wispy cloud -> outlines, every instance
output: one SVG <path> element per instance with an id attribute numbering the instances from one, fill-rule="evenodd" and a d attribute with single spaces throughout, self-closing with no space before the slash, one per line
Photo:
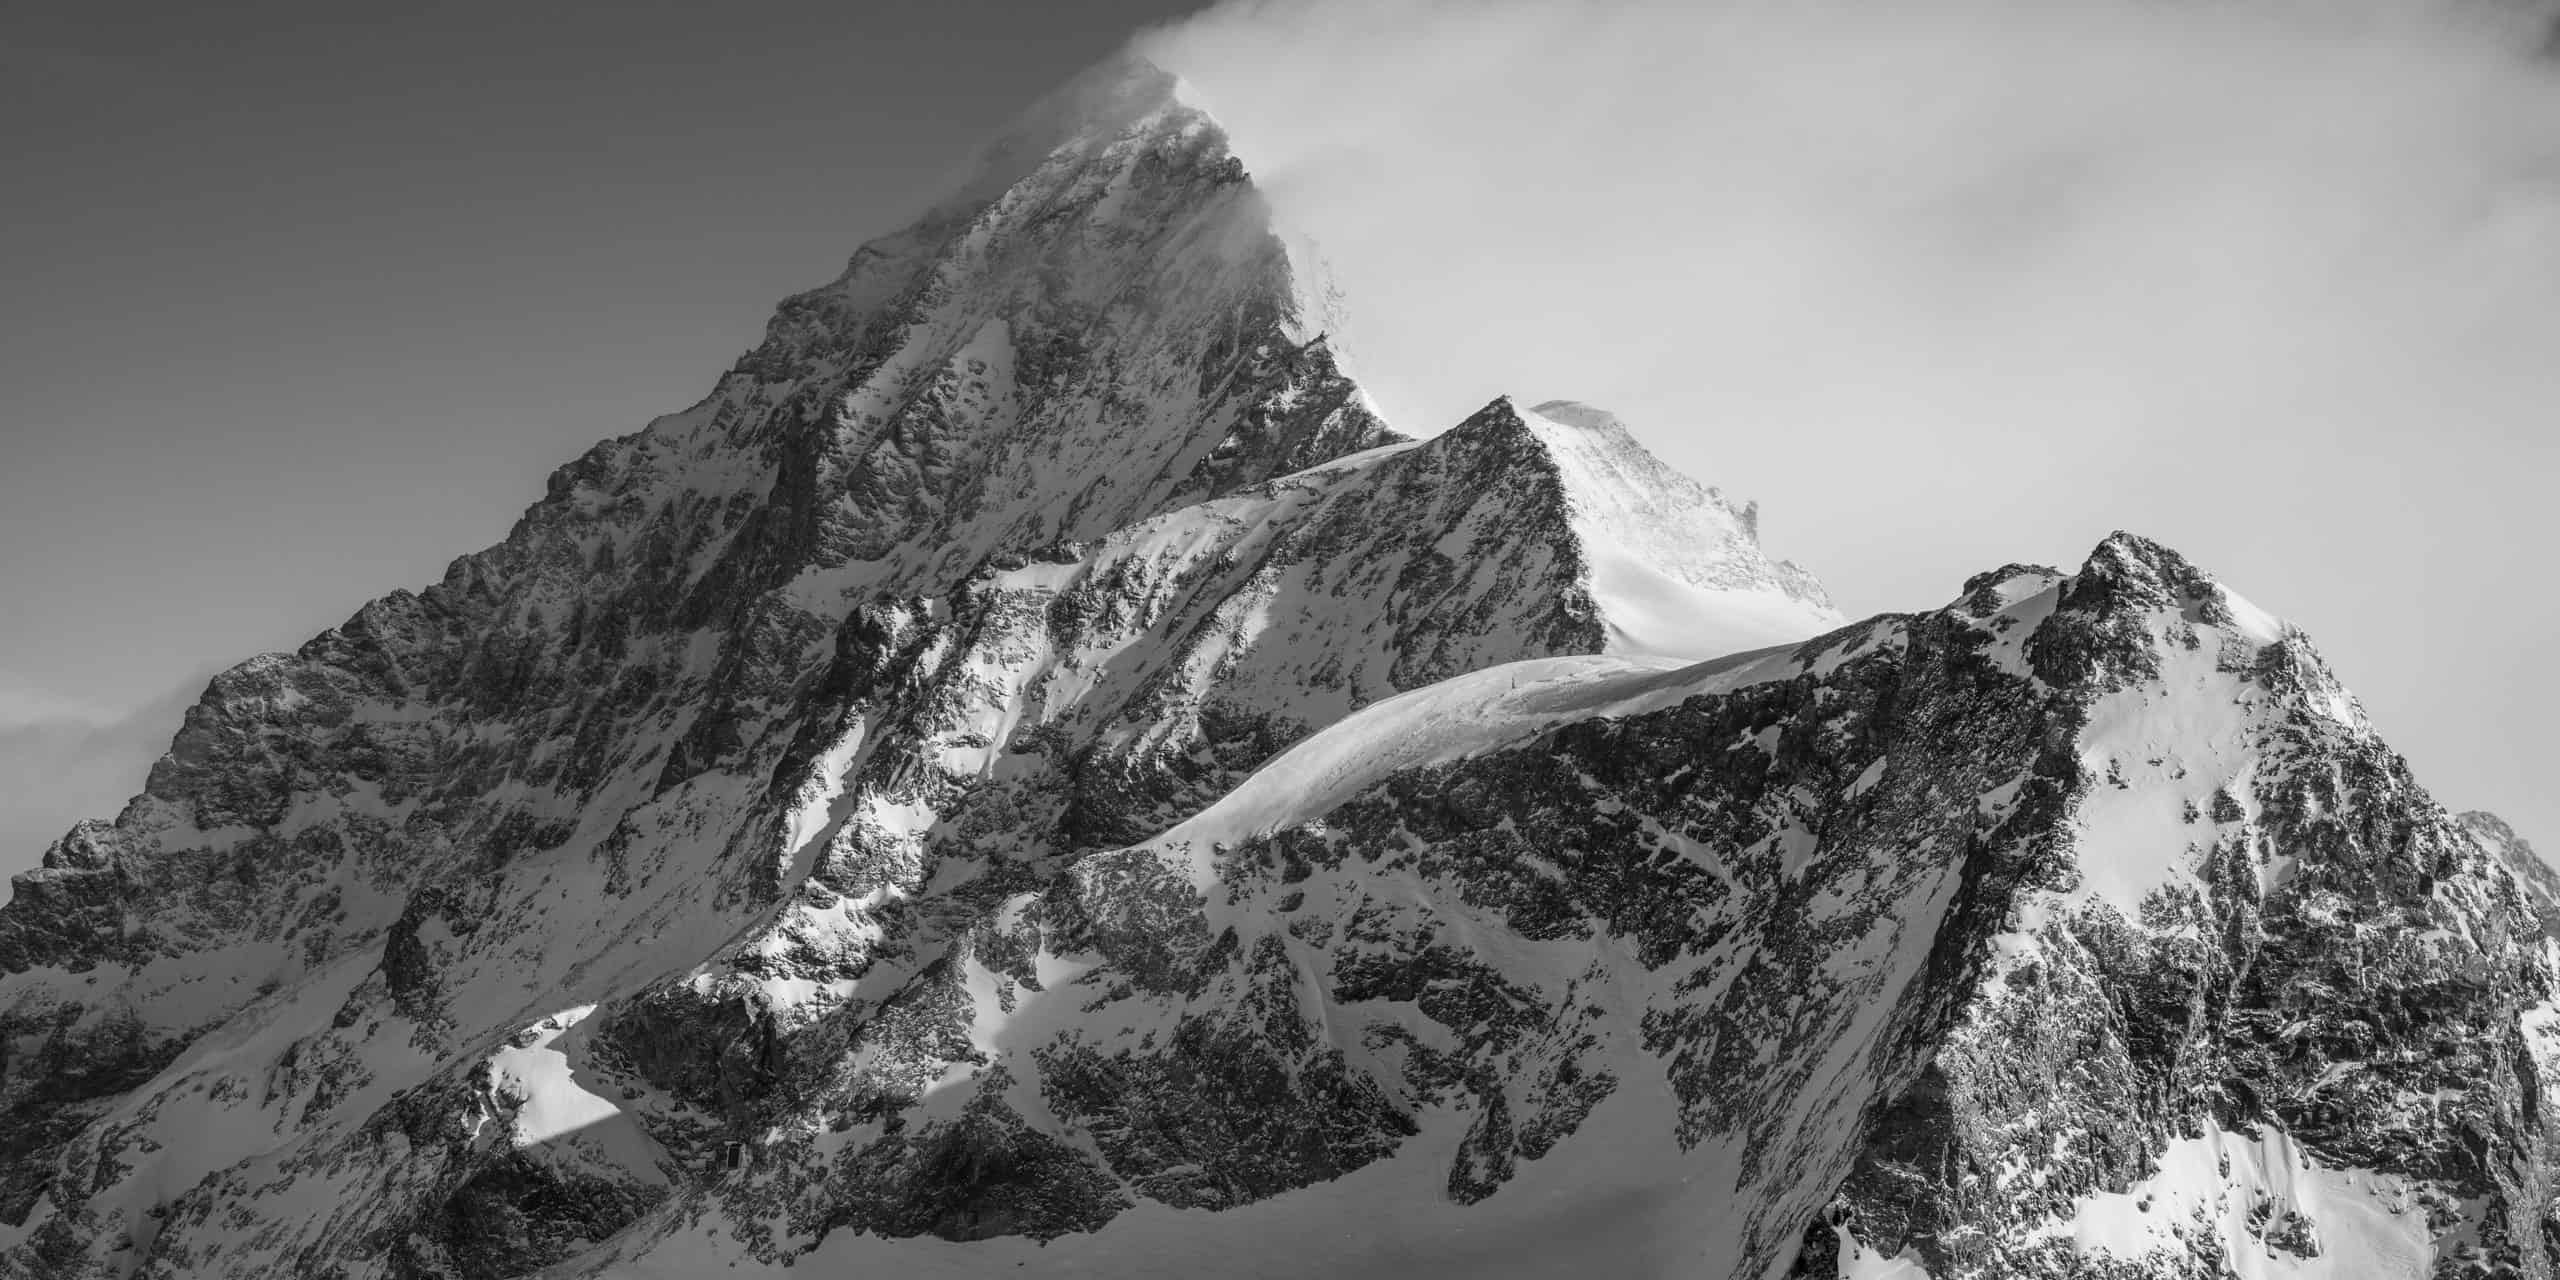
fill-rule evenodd
<path id="1" fill-rule="evenodd" d="M 1676 402 L 1684 420 L 1813 427 L 1886 417 L 1904 427 L 1991 420 L 2085 433 L 2346 414 L 2357 420 L 2548 390 L 2543 352 L 2560 297 L 2560 90 L 2529 56 L 2542 29 L 2516 6 L 2409 2 L 2166 4 L 2137 0 L 1630 0 L 1626 2 L 1315 0 L 1230 5 L 1156 36 L 1151 50 L 1199 83 L 1285 214 L 1313 234 L 1346 278 L 1371 382 L 1435 420 L 1491 389 Z"/>
<path id="2" fill-rule="evenodd" d="M 119 710 L 0 671 L 0 733 L 35 726 L 84 727 L 110 723 L 123 717 Z"/>
<path id="3" fill-rule="evenodd" d="M 0 877 L 35 866 L 47 846 L 82 818 L 113 816 L 142 786 L 151 764 L 165 751 L 187 708 L 201 695 L 204 682 L 198 678 L 134 705 L 116 708 L 63 696 L 0 673 Z"/>
<path id="4" fill-rule="evenodd" d="M 1301 0 L 1227 4 L 1149 38 L 1146 51 L 1197 85 L 1285 220 L 1321 244 L 1348 299 L 1342 339 L 1354 369 L 1406 431 L 1442 429 L 1496 393 L 1583 398 L 1614 408 L 1678 466 L 1765 500 L 1774 549 L 1814 568 L 1852 611 L 1934 605 L 1967 574 L 2011 559 L 2069 561 L 2117 526 L 2166 538 L 2312 629 L 2427 778 L 2524 806 L 2560 758 L 2544 733 L 2560 699 L 2532 642 L 2560 621 L 2543 581 L 2555 547 L 2544 516 L 2560 443 L 2549 424 L 2560 385 L 2560 78 L 2547 55 L 2550 5 L 2475 0 Z M 2541 803 L 2529 826 L 2560 828 L 2560 807 Z"/>

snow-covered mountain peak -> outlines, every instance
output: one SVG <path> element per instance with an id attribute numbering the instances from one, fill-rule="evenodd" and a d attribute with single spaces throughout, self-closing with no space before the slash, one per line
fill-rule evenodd
<path id="1" fill-rule="evenodd" d="M 1816 578 L 1793 563 L 1771 560 L 1759 546 L 1756 507 L 1734 505 L 1721 494 L 1661 462 L 1614 415 L 1576 402 L 1550 401 L 1524 413 L 1508 398 L 1499 398 L 1432 443 L 1440 448 L 1481 445 L 1510 451 L 1552 479 L 1584 558 L 1592 596 L 1607 627 L 1606 649 L 1613 653 L 1693 660 L 1807 638 L 1843 621 Z"/>
<path id="2" fill-rule="evenodd" d="M 978 148 L 961 181 L 935 204 L 936 214 L 967 216 L 977 205 L 996 198 L 1061 155 L 1088 157 L 1133 134 L 1169 123 L 1174 129 L 1201 132 L 1216 128 L 1181 79 L 1138 54 L 1123 52 L 1092 66 L 1026 107 Z"/>
<path id="3" fill-rule="evenodd" d="M 2030 1277 L 2487 1273 L 2541 1276 L 2560 1075 L 2560 976 L 2514 885 L 2531 851 L 2485 814 L 2456 827 L 2382 744 L 2305 639 L 2160 545 L 2120 533 L 2071 572 L 2017 564 L 1973 578 L 1951 607 L 1845 625 L 1811 576 L 1762 552 L 1755 511 L 1667 467 L 1603 409 L 1499 400 L 1429 440 L 1396 437 L 1337 363 L 1305 281 L 1220 131 L 1172 76 L 1122 59 L 1044 102 L 956 197 L 795 299 L 705 401 L 565 466 L 508 539 L 311 641 L 219 676 L 124 815 L 75 828 L 0 908 L 0 1274 L 34 1280 L 734 1275 L 1218 1274 Z"/>
<path id="4" fill-rule="evenodd" d="M 1135 50 L 1122 49 L 1093 64 L 1017 114 L 1012 130 L 1034 139 L 1028 131 L 1037 127 L 1054 131 L 1048 146 L 1055 147 L 1057 137 L 1113 131 L 1149 114 L 1179 107 L 1206 114 L 1195 90 L 1180 77 Z"/>
<path id="5" fill-rule="evenodd" d="M 1718 522 L 1730 534 L 1757 543 L 1756 517 L 1749 508 L 1730 503 L 1719 489 L 1702 484 L 1658 460 L 1617 415 L 1578 401 L 1552 400 L 1521 414 L 1522 420 L 1563 463 L 1569 459 L 1579 479 L 1592 486 L 1588 496 L 1595 504 L 1609 498 L 1633 504 L 1654 519 L 1675 508 L 1707 508 L 1723 518 Z"/>
<path id="6" fill-rule="evenodd" d="M 946 590 L 986 558 L 1099 537 L 1127 523 L 1393 439 L 1323 341 L 1304 280 L 1218 127 L 1178 97 L 1179 82 L 1144 63 L 1120 62 L 1081 80 L 992 151 L 978 178 L 911 227 L 863 246 L 836 281 L 784 301 L 760 343 L 705 402 L 592 454 L 554 486 L 582 510 L 642 508 L 683 492 L 724 507 L 714 558 L 692 565 L 696 577 L 760 588 L 795 579 L 830 595 L 880 582 Z"/>
<path id="7" fill-rule="evenodd" d="M 2073 746 L 2082 770 L 2105 781 L 2074 797 L 2070 848 L 2077 881 L 2071 909 L 2104 908 L 2127 923 L 2176 916 L 2225 850 L 2217 824 L 2257 815 L 2263 797 L 2296 784 L 2289 776 L 2312 742 L 2312 756 L 2378 750 L 2370 722 L 2306 637 L 2247 600 L 2175 551 L 2138 535 L 2118 531 L 2098 544 L 2075 573 L 2017 564 L 1970 579 L 1954 610 L 1987 635 L 1986 654 L 2012 672 L 2028 675 L 2078 701 Z M 2262 875 L 2272 885 L 2285 872 L 2269 867 Z M 2160 713 L 2166 704 L 2183 707 L 2174 718 Z"/>

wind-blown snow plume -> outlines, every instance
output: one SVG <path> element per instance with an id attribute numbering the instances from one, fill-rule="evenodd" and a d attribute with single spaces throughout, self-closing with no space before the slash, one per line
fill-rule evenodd
<path id="1" fill-rule="evenodd" d="M 1319 241 L 1352 301 L 1343 343 L 1393 421 L 1449 423 L 1493 393 L 1590 396 L 1625 414 L 1675 466 L 1713 476 L 1785 514 L 1771 540 L 1823 572 L 1849 611 L 1888 606 L 2005 557 L 2061 560 L 2115 526 L 2163 531 L 2243 578 L 2286 584 L 2274 607 L 2322 633 L 2429 777 L 2474 777 L 2485 802 L 2531 793 L 2549 764 L 2508 749 L 2560 710 L 2521 646 L 2483 646 L 2479 637 L 2546 631 L 2560 615 L 2501 586 L 2540 573 L 2550 540 L 2519 536 L 2558 457 L 2544 429 L 2556 384 L 2546 355 L 2560 323 L 2560 84 L 2542 54 L 2549 6 L 2433 0 L 2225 3 L 1764 0 L 1313 0 L 1225 5 L 1144 42 L 1211 102 L 1285 219 Z M 2376 610 L 2381 585 L 2424 580 L 2426 609 Z M 2431 671 L 2402 691 L 2369 673 Z M 2548 809 L 2517 815 L 2535 830 L 2560 824 Z M 2466 670 L 2435 678 L 2458 646 Z"/>

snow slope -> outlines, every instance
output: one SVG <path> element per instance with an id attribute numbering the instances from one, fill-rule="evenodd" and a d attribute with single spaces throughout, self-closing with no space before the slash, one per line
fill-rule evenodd
<path id="1" fill-rule="evenodd" d="M 2314 1275 L 2367 1264 L 2547 1276 L 2560 976 L 2506 842 L 2430 801 L 2303 639 L 2160 546 L 2118 534 L 2072 573 L 2015 566 L 1977 577 L 1948 608 L 1843 625 L 1810 577 L 1760 550 L 1755 511 L 1666 469 L 1600 410 L 1498 401 L 1425 442 L 1387 431 L 1322 336 L 1322 307 L 1215 124 L 1160 71 L 1121 62 L 1069 88 L 993 149 L 964 191 L 793 299 L 705 400 L 565 466 L 507 540 L 314 639 L 218 676 L 132 806 L 64 837 L 0 910 L 0 1274 L 40 1277 L 690 1275 L 815 1267 L 861 1273 L 1795 1276 Z"/>
<path id="2" fill-rule="evenodd" d="M 1 1269 L 95 1264 L 104 1275 L 265 1275 L 323 1264 L 349 1274 L 511 1274 L 587 1249 L 688 1188 L 769 1106 L 895 1034 L 903 1006 L 965 960 L 991 902 L 1083 853 L 1151 834 L 1207 804 L 1278 751 L 1360 707 L 1488 664 L 1607 649 L 1629 602 L 1595 590 L 1593 559 L 1612 554 L 1550 440 L 1504 403 L 1421 445 L 1380 424 L 1323 339 L 1317 289 L 1278 241 L 1220 130 L 1161 72 L 1123 63 L 1075 85 L 989 153 L 980 176 L 913 227 L 864 246 L 835 281 L 792 298 L 708 398 L 565 466 L 505 543 L 455 562 L 440 584 L 382 598 L 294 654 L 261 657 L 218 677 L 133 805 L 64 838 L 0 911 L 0 1218 Z M 1692 490 L 1617 436 L 1611 495 Z M 969 1076 L 924 1054 L 901 1067 L 937 1082 Z"/>
<path id="3" fill-rule="evenodd" d="M 2547 1275 L 2542 1209 L 2555 1136 L 2530 1099 L 2555 1082 L 2546 1013 L 2553 955 L 2513 874 L 2416 785 L 2306 639 L 2162 547 L 2119 534 L 2073 576 L 2016 567 L 1979 579 L 1959 605 L 2000 638 L 1993 658 L 2039 684 L 2080 688 L 2042 767 L 2072 783 L 2051 821 L 2051 865 L 2018 885 L 1929 1071 L 1880 1121 L 1831 1212 L 1845 1222 L 1847 1257 L 1897 1258 L 1927 1277 L 2114 1275 L 2423 1276 L 2500 1266 Z"/>
<path id="4" fill-rule="evenodd" d="M 1759 552 L 1756 506 L 1736 508 L 1718 492 L 1671 470 L 1642 449 L 1615 415 L 1578 402 L 1550 400 L 1523 416 L 1550 451 L 1571 493 L 1574 527 L 1590 550 L 1593 590 L 1609 614 L 1610 651 L 1698 659 L 1799 639 L 1844 622 L 1812 576 L 1790 563 L 1769 561 Z"/>

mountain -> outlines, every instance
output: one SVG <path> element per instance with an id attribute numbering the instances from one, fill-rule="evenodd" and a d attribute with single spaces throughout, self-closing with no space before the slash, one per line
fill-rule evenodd
<path id="1" fill-rule="evenodd" d="M 73 829 L 0 907 L 0 1273 L 38 1277 L 692 1276 L 796 1269 L 895 1274 L 1980 1276 L 2549 1275 L 2556 965 L 2510 837 L 2430 801 L 2303 638 L 2158 544 L 2117 534 L 2073 572 L 2010 565 L 1938 610 L 1845 623 L 1810 575 L 1761 551 L 1756 510 L 1668 470 L 1600 409 L 1502 400 L 1419 442 L 1382 423 L 1326 337 L 1326 292 L 1284 245 L 1224 133 L 1172 76 L 1121 60 L 1041 103 L 955 196 L 792 300 L 705 400 L 565 466 L 506 540 L 312 641 L 218 676 L 123 814 Z"/>
<path id="2" fill-rule="evenodd" d="M 2494 814 L 2483 811 L 2460 812 L 2458 822 L 2516 877 L 2530 907 L 2547 932 L 2560 938 L 2560 873 L 2508 824 Z"/>

